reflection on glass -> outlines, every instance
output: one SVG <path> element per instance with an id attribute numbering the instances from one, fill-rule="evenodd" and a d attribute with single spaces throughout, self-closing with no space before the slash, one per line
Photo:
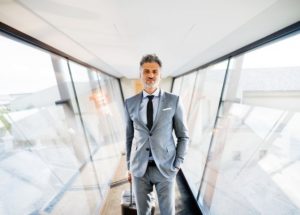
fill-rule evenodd
<path id="1" fill-rule="evenodd" d="M 117 142 L 112 142 L 124 137 L 123 120 L 118 114 L 122 114 L 123 105 L 121 105 L 119 87 L 113 79 L 109 78 L 110 87 L 108 91 L 115 88 L 114 95 L 106 95 L 110 100 L 101 94 L 100 82 L 98 73 L 79 66 L 73 68 L 72 74 L 76 84 L 77 93 L 73 86 L 67 61 L 62 58 L 0 36 L 0 77 L 0 191 L 0 214 L 97 214 L 103 202 L 103 198 L 109 185 L 115 165 L 119 160 L 120 156 L 116 147 Z M 118 126 L 108 126 L 107 117 L 100 118 L 108 111 L 101 112 L 101 106 L 115 104 L 113 108 L 108 107 L 114 117 L 115 122 L 119 121 Z M 110 135 L 110 141 L 102 141 L 107 139 Z"/>
<path id="2" fill-rule="evenodd" d="M 214 133 L 213 141 L 202 185 L 199 202 L 206 214 L 232 214 L 232 211 L 239 211 L 239 214 L 300 214 L 300 187 L 299 183 L 300 177 L 300 89 L 300 62 L 298 58 L 300 54 L 300 35 L 298 34 L 285 39 L 237 57 L 232 59 L 226 88 L 216 129 Z"/>
<path id="3" fill-rule="evenodd" d="M 190 105 L 194 90 L 194 88 L 196 76 L 197 75 L 196 72 L 195 72 L 184 76 L 183 77 L 181 85 L 180 95 L 180 99 L 181 99 L 185 110 L 188 117 Z"/>
<path id="4" fill-rule="evenodd" d="M 122 120 L 123 120 L 121 108 L 120 103 L 120 96 L 113 96 L 120 93 L 117 86 L 112 87 L 112 82 L 110 77 L 94 70 L 87 70 L 87 68 L 73 62 L 70 62 L 70 66 L 78 99 L 84 130 L 89 143 L 88 147 L 92 157 L 92 161 L 91 168 L 94 168 L 95 177 L 101 188 L 102 195 L 106 192 L 109 187 L 109 184 L 119 161 L 121 154 L 121 149 L 120 145 L 123 146 L 120 138 L 124 138 L 124 132 Z"/>
<path id="5" fill-rule="evenodd" d="M 179 77 L 175 79 L 173 84 L 172 93 L 177 94 L 175 95 L 180 95 L 181 86 L 182 80 L 183 78 L 181 77 Z"/>
<path id="6" fill-rule="evenodd" d="M 86 156 L 82 147 L 80 151 L 76 151 L 76 140 L 82 140 L 81 132 L 72 118 L 74 108 L 71 104 L 67 105 L 67 99 L 68 89 L 63 90 L 64 82 L 63 73 L 67 62 L 60 58 L 22 44 L 15 42 L 4 37 L 0 37 L 1 49 L 0 54 L 1 59 L 0 67 L 2 72 L 0 82 L 1 89 L 0 102 L 0 191 L 0 214 L 29 214 L 49 208 L 49 201 L 53 207 L 59 208 L 57 197 L 62 196 L 69 187 L 69 183 L 76 174 Z M 61 70 L 54 69 L 54 62 Z M 89 205 L 89 202 L 82 202 L 83 205 Z"/>
<path id="7" fill-rule="evenodd" d="M 183 171 L 193 193 L 196 199 L 205 165 L 209 146 L 214 125 L 218 107 L 226 69 L 227 65 L 227 61 L 215 65 L 199 71 L 198 70 L 194 89 L 194 93 L 191 101 L 191 105 L 188 117 L 188 123 L 190 138 L 190 147 L 184 165 Z"/>

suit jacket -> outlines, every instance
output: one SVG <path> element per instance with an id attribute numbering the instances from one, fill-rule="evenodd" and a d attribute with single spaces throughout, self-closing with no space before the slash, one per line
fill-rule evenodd
<path id="1" fill-rule="evenodd" d="M 182 105 L 178 96 L 161 90 L 157 113 L 150 131 L 140 118 L 139 109 L 143 96 L 142 92 L 132 97 L 125 100 L 126 138 L 127 167 L 135 177 L 142 177 L 146 171 L 149 158 L 149 150 L 146 148 L 151 148 L 153 158 L 160 172 L 167 178 L 172 177 L 177 173 L 177 169 L 175 167 L 180 168 L 187 150 L 189 141 L 188 131 Z M 173 129 L 177 138 L 177 142 L 176 145 L 173 136 Z"/>

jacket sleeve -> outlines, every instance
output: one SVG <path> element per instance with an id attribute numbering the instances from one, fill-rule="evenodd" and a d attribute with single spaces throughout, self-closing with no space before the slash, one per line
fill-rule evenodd
<path id="1" fill-rule="evenodd" d="M 187 152 L 189 143 L 189 138 L 186 120 L 186 116 L 185 115 L 183 106 L 178 96 L 177 99 L 178 97 L 175 114 L 173 118 L 173 126 L 177 140 L 176 153 L 176 157 L 174 163 L 174 167 L 178 168 L 178 170 L 181 166 L 184 160 L 184 158 Z"/>
<path id="2" fill-rule="evenodd" d="M 127 167 L 129 171 L 130 169 L 130 158 L 131 152 L 132 142 L 134 135 L 133 122 L 130 117 L 127 106 L 127 99 L 125 102 L 125 114 L 126 132 L 126 157 Z"/>

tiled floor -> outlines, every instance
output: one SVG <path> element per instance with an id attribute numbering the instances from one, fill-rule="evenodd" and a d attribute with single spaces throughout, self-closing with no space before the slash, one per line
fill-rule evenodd
<path id="1" fill-rule="evenodd" d="M 123 156 L 121 161 L 119 165 L 118 171 L 115 176 L 113 181 L 112 186 L 107 196 L 106 201 L 103 206 L 100 215 L 117 215 L 121 214 L 121 206 L 120 204 L 121 194 L 123 190 L 129 190 L 129 184 L 126 180 L 126 175 L 125 156 Z M 179 173 L 176 179 L 176 215 L 199 215 L 201 214 L 193 198 L 186 189 L 184 183 L 182 176 Z M 156 206 L 155 215 L 159 215 L 159 209 L 157 204 Z"/>

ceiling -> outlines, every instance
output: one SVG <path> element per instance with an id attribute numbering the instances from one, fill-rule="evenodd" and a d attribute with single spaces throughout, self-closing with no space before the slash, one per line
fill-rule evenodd
<path id="1" fill-rule="evenodd" d="M 149 53 L 156 53 L 161 59 L 163 63 L 163 77 L 179 75 L 244 46 L 300 20 L 300 0 L 209 0 L 154 0 L 150 1 L 140 0 L 14 0 L 0 0 L 0 20 L 4 23 L 97 68 L 117 77 L 139 78 L 139 62 L 142 56 Z"/>

